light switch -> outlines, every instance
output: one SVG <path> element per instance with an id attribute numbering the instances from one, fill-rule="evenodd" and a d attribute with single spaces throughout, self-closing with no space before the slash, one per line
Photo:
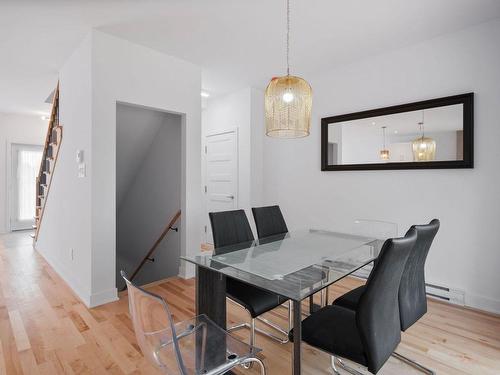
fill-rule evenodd
<path id="1" fill-rule="evenodd" d="M 78 166 L 78 178 L 84 178 L 86 175 L 86 164 L 84 163 L 80 163 Z"/>

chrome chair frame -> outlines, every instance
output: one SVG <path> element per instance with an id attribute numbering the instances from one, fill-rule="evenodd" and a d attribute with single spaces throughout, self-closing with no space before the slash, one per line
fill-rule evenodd
<path id="1" fill-rule="evenodd" d="M 396 352 L 393 352 L 391 356 L 416 369 L 426 374 L 431 375 L 436 375 L 436 372 Z M 331 356 L 331 364 L 333 371 L 335 375 L 340 375 L 337 366 L 343 370 L 353 375 L 364 375 L 355 369 L 349 366 L 343 362 L 341 358 L 335 356 Z"/>
<path id="2" fill-rule="evenodd" d="M 227 329 L 228 333 L 242 329 L 250 329 L 250 341 L 249 343 L 252 347 L 255 343 L 255 334 L 259 333 L 276 341 L 281 344 L 285 344 L 289 342 L 288 332 L 287 332 L 282 328 L 278 325 L 261 316 L 251 319 L 250 323 L 246 322 L 235 325 Z M 286 338 L 281 338 L 275 335 L 256 326 L 256 320 L 257 320 L 273 329 L 282 334 Z M 292 304 L 290 300 L 288 302 L 288 326 L 290 331 L 292 327 Z M 227 300 L 240 307 L 249 313 L 247 309 L 233 300 L 227 297 Z M 280 306 L 284 307 L 283 305 Z"/>

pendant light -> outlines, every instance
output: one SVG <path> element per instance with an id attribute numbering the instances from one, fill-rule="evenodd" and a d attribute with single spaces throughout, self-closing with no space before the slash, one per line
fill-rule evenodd
<path id="1" fill-rule="evenodd" d="M 383 160 L 389 160 L 390 155 L 388 149 L 386 149 L 386 144 L 385 139 L 386 141 L 386 136 L 385 132 L 386 130 L 386 126 L 384 126 L 382 127 L 383 137 L 383 147 L 381 151 L 380 149 L 380 158 Z"/>
<path id="2" fill-rule="evenodd" d="M 414 161 L 430 161 L 435 160 L 436 142 L 431 138 L 425 137 L 424 128 L 424 111 L 422 111 L 422 121 L 418 123 L 422 136 L 416 139 L 412 142 L 412 146 Z"/>
<path id="3" fill-rule="evenodd" d="M 303 79 L 296 76 L 290 75 L 289 57 L 290 23 L 290 0 L 286 0 L 287 22 L 286 47 L 286 54 L 287 74 L 284 76 L 272 78 L 267 87 L 265 93 L 265 103 L 266 135 L 278 138 L 298 138 L 308 136 L 310 132 L 311 113 L 312 101 L 312 90 L 309 84 Z"/>

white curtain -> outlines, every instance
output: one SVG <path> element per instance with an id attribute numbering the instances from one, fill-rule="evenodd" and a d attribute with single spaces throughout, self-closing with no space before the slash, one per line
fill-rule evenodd
<path id="1" fill-rule="evenodd" d="M 19 149 L 18 154 L 17 181 L 18 193 L 18 215 L 17 219 L 20 221 L 28 220 L 32 220 L 35 214 L 36 196 L 36 179 L 39 171 L 42 155 L 42 151 L 34 150 L 26 150 Z"/>

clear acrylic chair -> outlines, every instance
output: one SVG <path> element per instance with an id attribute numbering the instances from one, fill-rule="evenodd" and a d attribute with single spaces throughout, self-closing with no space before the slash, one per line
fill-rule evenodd
<path id="1" fill-rule="evenodd" d="M 352 225 L 350 232 L 353 234 L 372 238 L 376 240 L 371 245 L 371 252 L 378 255 L 385 240 L 398 237 L 398 226 L 396 223 L 378 220 L 362 219 L 355 219 Z M 353 275 L 365 279 L 367 278 L 373 268 L 373 264 L 370 264 L 355 272 Z"/>
<path id="2" fill-rule="evenodd" d="M 398 236 L 398 226 L 396 223 L 377 220 L 359 219 L 354 220 L 352 233 L 359 235 L 376 238 L 384 241 L 389 238 L 393 238 Z"/>
<path id="3" fill-rule="evenodd" d="M 238 366 L 246 368 L 253 363 L 259 363 L 261 374 L 265 375 L 265 368 L 263 362 L 255 356 L 260 350 L 241 341 L 232 336 L 218 326 L 205 315 L 199 315 L 189 320 L 178 323 L 174 322 L 168 306 L 164 299 L 135 285 L 129 281 L 125 272 L 121 270 L 121 275 L 127 284 L 130 312 L 136 337 L 143 354 L 153 365 L 165 374 L 194 375 L 214 375 L 223 374 Z"/>

